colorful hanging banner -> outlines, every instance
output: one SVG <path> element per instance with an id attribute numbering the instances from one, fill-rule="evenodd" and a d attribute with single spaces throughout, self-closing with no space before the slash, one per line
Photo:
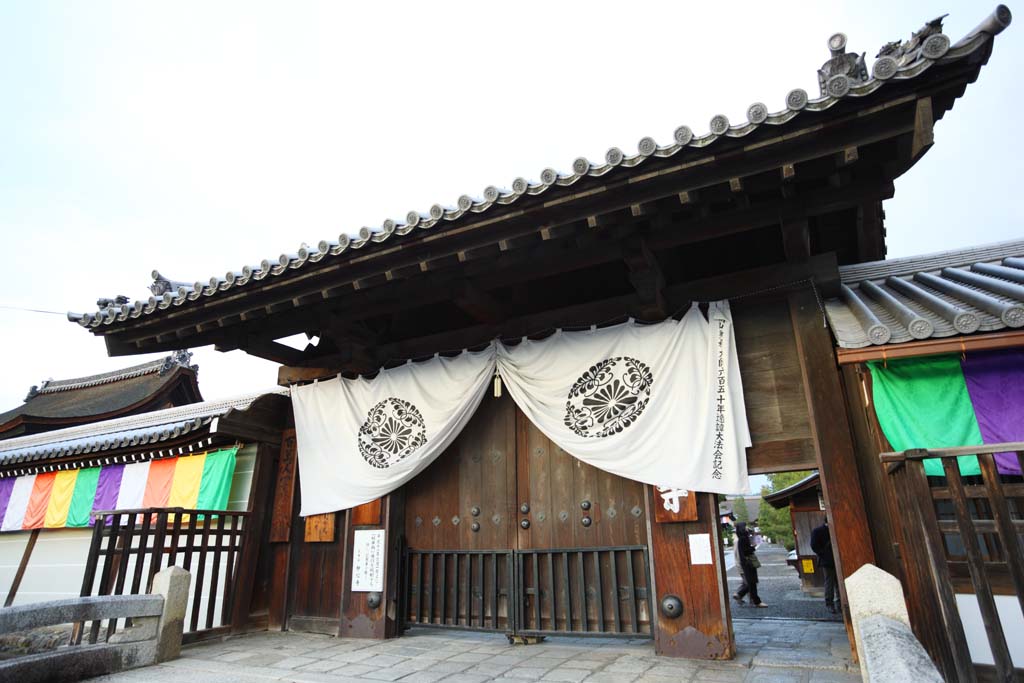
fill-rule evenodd
<path id="1" fill-rule="evenodd" d="M 973 353 L 965 360 L 955 355 L 868 362 L 872 376 L 874 407 L 882 430 L 894 450 L 899 451 L 915 448 L 945 448 L 1024 440 L 1024 351 L 1001 352 Z M 997 454 L 997 469 L 1003 474 L 1020 474 L 1021 470 L 1015 454 Z M 980 470 L 976 456 L 960 456 L 957 463 L 963 476 L 980 475 Z M 929 476 L 945 476 L 939 459 L 924 460 L 925 473 Z"/>
<path id="2" fill-rule="evenodd" d="M 119 509 L 136 509 L 144 507 L 180 507 L 190 509 L 222 510 L 226 508 L 236 461 L 237 447 L 198 454 L 125 465 L 121 464 L 0 479 L 0 531 L 42 528 L 85 527 L 94 524 L 93 511 Z"/>

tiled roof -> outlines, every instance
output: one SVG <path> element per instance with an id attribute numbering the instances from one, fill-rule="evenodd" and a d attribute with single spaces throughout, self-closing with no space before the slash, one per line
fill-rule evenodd
<path id="1" fill-rule="evenodd" d="M 806 477 L 794 483 L 789 486 L 764 496 L 764 500 L 775 508 L 780 509 L 789 505 L 789 500 L 793 495 L 809 488 L 820 486 L 819 480 L 820 480 L 819 472 L 815 471 Z"/>
<path id="2" fill-rule="evenodd" d="M 23 419 L 58 420 L 69 420 L 106 415 L 134 407 L 159 393 L 177 376 L 172 374 L 175 369 L 183 368 L 193 373 L 190 380 L 194 385 L 196 366 L 188 364 L 192 354 L 186 351 L 180 351 L 161 359 L 110 372 L 79 378 L 60 380 L 49 380 L 31 388 L 23 404 L 0 414 L 0 427 L 19 417 Z"/>
<path id="3" fill-rule="evenodd" d="M 786 109 L 771 114 L 763 103 L 754 103 L 747 109 L 747 120 L 733 125 L 724 114 L 711 118 L 708 133 L 698 134 L 685 124 L 676 129 L 672 140 L 662 145 L 650 137 L 641 138 L 633 155 L 612 147 L 600 162 L 578 157 L 567 172 L 546 167 L 537 180 L 517 177 L 508 189 L 490 185 L 478 196 L 462 194 L 453 207 L 435 203 L 427 212 L 409 211 L 403 220 L 387 219 L 381 225 L 343 232 L 334 240 L 322 240 L 314 249 L 303 244 L 295 252 L 264 260 L 258 265 L 248 265 L 191 285 L 174 282 L 153 271 L 152 298 L 132 304 L 114 304 L 92 313 L 68 313 L 68 319 L 90 329 L 154 314 L 270 278 L 276 278 L 309 265 L 341 257 L 351 252 L 445 226 L 467 215 L 476 215 L 560 188 L 570 187 L 585 179 L 599 177 L 640 166 L 652 159 L 680 156 L 717 145 L 721 139 L 742 138 L 762 128 L 773 128 L 826 111 L 842 101 L 867 97 L 889 83 L 914 79 L 935 65 L 941 65 L 960 61 L 985 45 L 1011 22 L 1011 12 L 1001 4 L 989 18 L 954 45 L 941 31 L 941 18 L 933 20 L 906 42 L 884 46 L 869 73 L 861 56 L 845 52 L 846 36 L 837 33 L 828 41 L 834 57 L 818 72 L 822 95 L 813 99 L 802 89 L 791 90 L 786 97 Z"/>
<path id="4" fill-rule="evenodd" d="M 49 432 L 0 441 L 0 467 L 7 468 L 27 467 L 33 468 L 48 460 L 68 456 L 102 455 L 106 452 L 132 447 L 148 451 L 165 441 L 172 440 L 194 433 L 201 438 L 200 431 L 209 426 L 213 420 L 233 410 L 246 410 L 256 399 L 268 394 L 287 394 L 287 388 L 276 388 L 216 401 L 209 401 Z"/>
<path id="5" fill-rule="evenodd" d="M 828 319 L 840 348 L 856 348 L 1024 327 L 1024 239 L 963 250 L 841 267 L 841 296 L 825 302 Z"/>

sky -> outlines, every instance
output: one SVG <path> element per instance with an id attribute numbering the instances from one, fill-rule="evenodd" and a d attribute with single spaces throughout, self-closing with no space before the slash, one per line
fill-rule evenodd
<path id="1" fill-rule="evenodd" d="M 460 194 L 480 195 L 487 185 L 509 186 L 516 176 L 536 178 L 545 167 L 567 170 L 578 155 L 601 161 L 610 146 L 633 151 L 644 135 L 666 144 L 680 123 L 702 135 L 715 113 L 740 122 L 754 101 L 782 111 L 786 92 L 798 86 L 817 96 L 816 69 L 828 58 L 827 37 L 839 30 L 849 35 L 848 49 L 874 56 L 885 42 L 907 38 L 929 19 L 949 11 L 944 30 L 955 42 L 988 16 L 996 4 L 951 0 L 912 2 L 531 2 L 502 3 L 20 2 L 0 0 L 0 330 L 4 366 L 0 410 L 19 405 L 32 384 L 102 372 L 160 356 L 107 358 L 102 340 L 64 318 L 65 311 L 93 311 L 98 297 L 146 298 L 153 268 L 176 281 L 205 280 L 298 248 L 439 203 L 453 205 Z M 1024 29 L 1013 24 L 996 39 L 994 54 L 977 82 L 935 128 L 936 145 L 896 185 L 896 197 L 885 204 L 890 258 L 1023 237 L 1019 182 L 1024 148 L 1014 119 L 1024 110 L 1019 82 L 1024 60 Z M 205 398 L 218 398 L 275 385 L 277 366 L 242 354 L 193 349 Z"/>

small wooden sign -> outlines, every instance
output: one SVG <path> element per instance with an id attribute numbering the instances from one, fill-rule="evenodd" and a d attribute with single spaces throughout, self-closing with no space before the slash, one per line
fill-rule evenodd
<path id="1" fill-rule="evenodd" d="M 308 543 L 319 542 L 334 542 L 335 538 L 336 520 L 336 513 L 332 512 L 322 514 L 309 516 L 305 518 L 305 532 L 304 541 Z"/>
<path id="2" fill-rule="evenodd" d="M 654 493 L 653 500 L 655 521 L 659 523 L 685 522 L 698 520 L 696 500 L 696 492 L 668 487 L 653 487 Z"/>
<path id="3" fill-rule="evenodd" d="M 366 525 L 375 526 L 381 524 L 382 500 L 383 499 L 379 498 L 356 507 L 352 509 L 352 526 L 358 526 Z"/>

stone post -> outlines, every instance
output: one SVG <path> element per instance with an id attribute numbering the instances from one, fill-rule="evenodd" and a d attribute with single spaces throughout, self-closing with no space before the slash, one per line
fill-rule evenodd
<path id="1" fill-rule="evenodd" d="M 872 564 L 866 564 L 845 580 L 849 611 L 853 627 L 863 681 L 903 683 L 942 683 L 942 678 L 931 660 L 912 632 L 901 583 L 897 578 Z"/>
<path id="2" fill-rule="evenodd" d="M 164 596 L 164 609 L 159 621 L 156 639 L 156 662 L 162 662 L 177 658 L 180 654 L 185 617 L 191 579 L 190 573 L 174 565 L 160 571 L 154 578 L 152 593 Z"/>

